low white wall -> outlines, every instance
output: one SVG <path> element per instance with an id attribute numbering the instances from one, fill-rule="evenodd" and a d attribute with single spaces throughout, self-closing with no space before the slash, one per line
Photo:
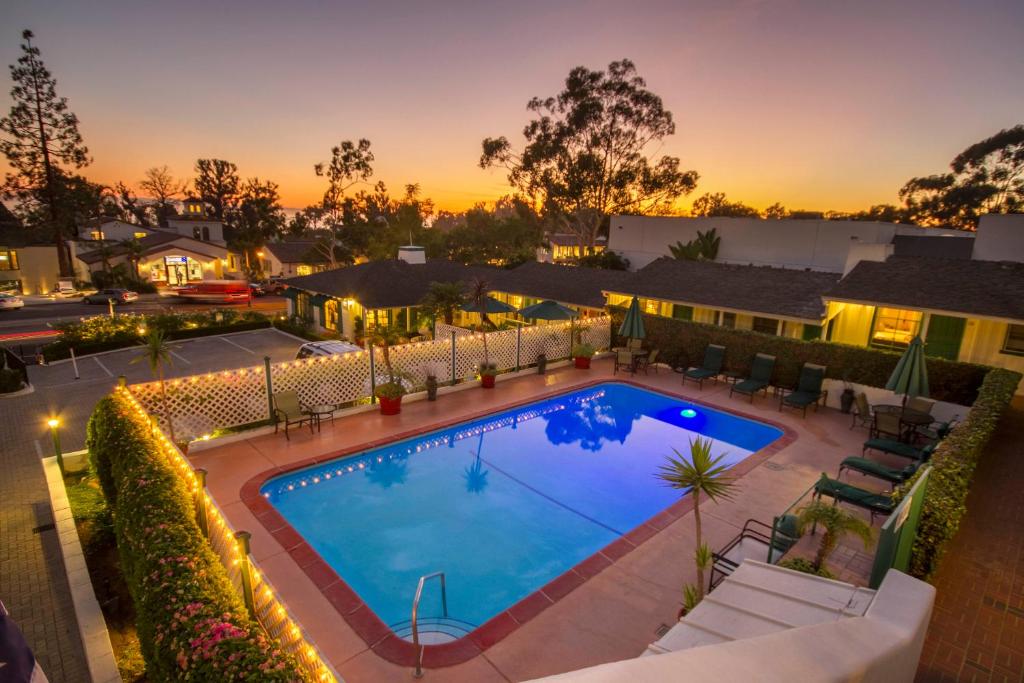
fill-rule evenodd
<path id="1" fill-rule="evenodd" d="M 869 404 L 890 404 L 897 405 L 902 403 L 903 396 L 883 388 L 869 386 L 855 383 L 850 383 L 856 393 L 865 392 Z M 931 413 L 937 421 L 948 421 L 954 419 L 963 420 L 968 414 L 970 407 L 952 403 L 936 401 Z M 826 379 L 823 384 L 823 388 L 828 391 L 826 405 L 838 409 L 840 408 L 840 397 L 844 389 L 843 381 L 832 379 Z"/>

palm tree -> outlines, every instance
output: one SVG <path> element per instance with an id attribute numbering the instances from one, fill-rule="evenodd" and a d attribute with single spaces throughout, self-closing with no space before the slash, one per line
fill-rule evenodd
<path id="1" fill-rule="evenodd" d="M 677 457 L 667 456 L 667 463 L 659 467 L 658 477 L 672 488 L 686 492 L 693 496 L 696 543 L 695 559 L 698 579 L 697 594 L 698 602 L 704 595 L 704 578 L 706 569 L 710 559 L 710 551 L 703 542 L 700 509 L 701 496 L 706 496 L 710 501 L 731 500 L 735 492 L 736 484 L 735 479 L 727 474 L 727 466 L 720 464 L 726 454 L 711 456 L 712 440 L 698 437 L 690 441 L 690 453 L 688 461 L 676 448 L 672 449 Z"/>
<path id="2" fill-rule="evenodd" d="M 486 368 L 490 367 L 488 346 L 486 332 L 486 326 L 489 325 L 493 326 L 487 315 L 486 309 L 490 298 L 489 293 L 490 289 L 490 285 L 488 281 L 481 277 L 474 277 L 471 283 L 469 295 L 469 299 L 481 316 L 481 320 L 480 331 L 482 336 L 484 351 L 484 361 L 483 366 Z"/>
<path id="3" fill-rule="evenodd" d="M 814 570 L 819 571 L 824 567 L 828 558 L 835 549 L 843 536 L 849 533 L 859 537 L 868 549 L 873 536 L 873 531 L 870 525 L 859 517 L 839 507 L 817 500 L 808 504 L 799 511 L 798 522 L 799 533 L 803 534 L 808 527 L 813 527 L 820 524 L 824 529 L 815 558 L 812 563 Z"/>
<path id="4" fill-rule="evenodd" d="M 121 241 L 120 244 L 125 250 L 127 260 L 131 267 L 131 272 L 132 280 L 139 281 L 140 277 L 138 267 L 141 259 L 145 252 L 145 247 L 140 243 L 138 239 L 133 238 Z"/>
<path id="5" fill-rule="evenodd" d="M 420 302 L 420 306 L 436 319 L 441 316 L 446 324 L 453 325 L 455 312 L 465 303 L 466 296 L 463 287 L 460 283 L 437 282 L 431 282 L 428 291 Z"/>
<path id="6" fill-rule="evenodd" d="M 134 363 L 145 360 L 149 366 L 154 377 L 159 381 L 164 414 L 167 421 L 169 436 L 172 443 L 176 443 L 173 427 L 173 420 L 169 405 L 166 389 L 165 376 L 165 368 L 172 366 L 171 350 L 169 345 L 166 341 L 163 331 L 158 329 L 151 329 L 145 337 L 141 354 L 130 362 Z"/>

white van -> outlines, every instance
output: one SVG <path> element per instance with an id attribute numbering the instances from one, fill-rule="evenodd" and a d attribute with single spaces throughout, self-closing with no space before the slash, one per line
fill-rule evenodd
<path id="1" fill-rule="evenodd" d="M 296 359 L 343 354 L 363 350 L 362 348 L 354 344 L 343 341 L 330 340 L 326 341 L 309 342 L 302 345 L 296 353 Z"/>

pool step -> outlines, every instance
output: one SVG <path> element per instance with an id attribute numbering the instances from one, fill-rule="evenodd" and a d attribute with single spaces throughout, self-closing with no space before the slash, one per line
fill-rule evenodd
<path id="1" fill-rule="evenodd" d="M 456 640 L 466 635 L 476 628 L 475 624 L 450 617 L 423 617 L 418 620 L 418 629 L 421 642 L 425 644 L 436 644 Z M 391 630 L 400 637 L 406 640 L 412 641 L 412 627 L 410 619 L 390 625 Z"/>

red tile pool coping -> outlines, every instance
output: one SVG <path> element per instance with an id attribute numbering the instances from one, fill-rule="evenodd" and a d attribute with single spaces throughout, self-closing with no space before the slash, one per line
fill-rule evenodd
<path id="1" fill-rule="evenodd" d="M 741 477 L 796 440 L 798 435 L 786 425 L 757 416 L 630 380 L 616 379 L 596 379 L 555 392 L 522 400 L 399 433 L 378 441 L 369 441 L 327 454 L 308 458 L 289 465 L 266 470 L 249 479 L 240 489 L 240 499 L 318 588 L 324 596 L 374 653 L 388 661 L 403 666 L 415 666 L 417 652 L 412 643 L 397 636 L 390 629 L 259 492 L 270 478 L 483 417 L 493 413 L 522 406 L 557 395 L 611 382 L 626 384 L 773 426 L 783 432 L 781 437 L 729 468 L 735 477 Z M 692 497 L 686 496 L 492 618 L 462 638 L 448 643 L 423 646 L 423 666 L 431 668 L 451 666 L 470 660 L 501 640 L 692 510 Z M 281 595 L 287 603 L 287 591 Z"/>

